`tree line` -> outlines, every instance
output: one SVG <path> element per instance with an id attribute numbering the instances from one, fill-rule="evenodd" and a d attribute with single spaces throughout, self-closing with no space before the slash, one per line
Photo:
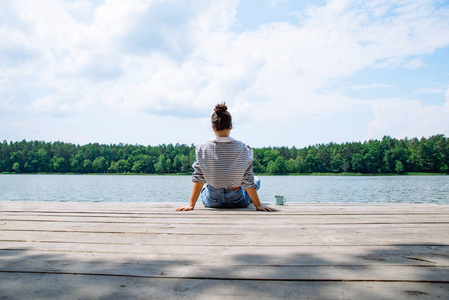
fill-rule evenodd
<path id="1" fill-rule="evenodd" d="M 449 173 L 449 140 L 442 134 L 427 138 L 397 139 L 387 136 L 380 140 L 372 140 L 361 142 L 319 144 L 302 148 L 290 147 L 274 147 L 254 148 L 254 173 L 276 174 L 343 173 L 377 174 L 382 173 L 408 173 L 412 172 L 429 173 Z M 104 144 L 92 143 L 82 146 L 69 143 L 58 142 L 28 141 L 24 140 L 19 142 L 3 141 L 0 145 L 0 173 L 100 173 L 123 174 L 127 173 L 142 174 L 184 174 L 193 172 L 192 165 L 195 160 L 195 145 L 173 144 L 154 146 L 148 146 L 124 144 Z"/>

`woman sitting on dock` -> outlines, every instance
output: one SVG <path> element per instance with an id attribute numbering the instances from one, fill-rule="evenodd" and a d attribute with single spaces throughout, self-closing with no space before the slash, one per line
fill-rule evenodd
<path id="1" fill-rule="evenodd" d="M 230 132 L 232 128 L 232 119 L 231 114 L 227 111 L 227 107 L 225 103 L 216 105 L 215 110 L 211 117 L 212 121 L 212 127 L 215 133 L 215 138 L 196 147 L 196 161 L 193 165 L 194 171 L 192 177 L 193 182 L 192 191 L 189 203 L 175 210 L 182 211 L 193 210 L 200 194 L 204 206 L 214 208 L 243 208 L 248 206 L 252 202 L 258 211 L 275 211 L 275 209 L 261 204 L 257 191 L 260 186 L 260 180 L 254 176 L 252 163 L 253 159 L 253 152 L 251 148 L 243 143 L 230 137 Z"/>

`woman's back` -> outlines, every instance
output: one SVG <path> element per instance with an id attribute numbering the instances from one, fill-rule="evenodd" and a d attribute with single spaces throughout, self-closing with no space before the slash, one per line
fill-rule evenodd
<path id="1" fill-rule="evenodd" d="M 243 184 L 246 187 L 254 187 L 254 180 L 252 172 L 252 164 L 253 156 L 252 149 L 243 143 L 230 137 L 218 137 L 197 147 L 197 160 L 193 166 L 194 168 L 193 179 L 207 183 L 217 188 L 232 188 L 237 187 Z"/>

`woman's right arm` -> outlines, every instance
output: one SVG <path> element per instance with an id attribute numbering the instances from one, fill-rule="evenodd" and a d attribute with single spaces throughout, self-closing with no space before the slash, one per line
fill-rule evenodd
<path id="1" fill-rule="evenodd" d="M 204 184 L 201 182 L 195 181 L 193 184 L 190 199 L 188 204 L 183 206 L 176 209 L 176 211 L 184 211 L 193 210 L 196 204 L 198 198 L 201 192 L 202 188 Z"/>

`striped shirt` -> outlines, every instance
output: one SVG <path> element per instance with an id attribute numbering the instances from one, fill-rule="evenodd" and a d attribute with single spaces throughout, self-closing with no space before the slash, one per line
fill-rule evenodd
<path id="1" fill-rule="evenodd" d="M 226 189 L 238 187 L 243 185 L 244 188 L 257 188 L 254 179 L 253 167 L 252 163 L 253 159 L 253 153 L 252 148 L 230 137 L 217 137 L 196 147 L 196 161 L 192 166 L 194 170 L 192 177 L 192 181 L 206 183 L 216 188 L 222 188 Z"/>

